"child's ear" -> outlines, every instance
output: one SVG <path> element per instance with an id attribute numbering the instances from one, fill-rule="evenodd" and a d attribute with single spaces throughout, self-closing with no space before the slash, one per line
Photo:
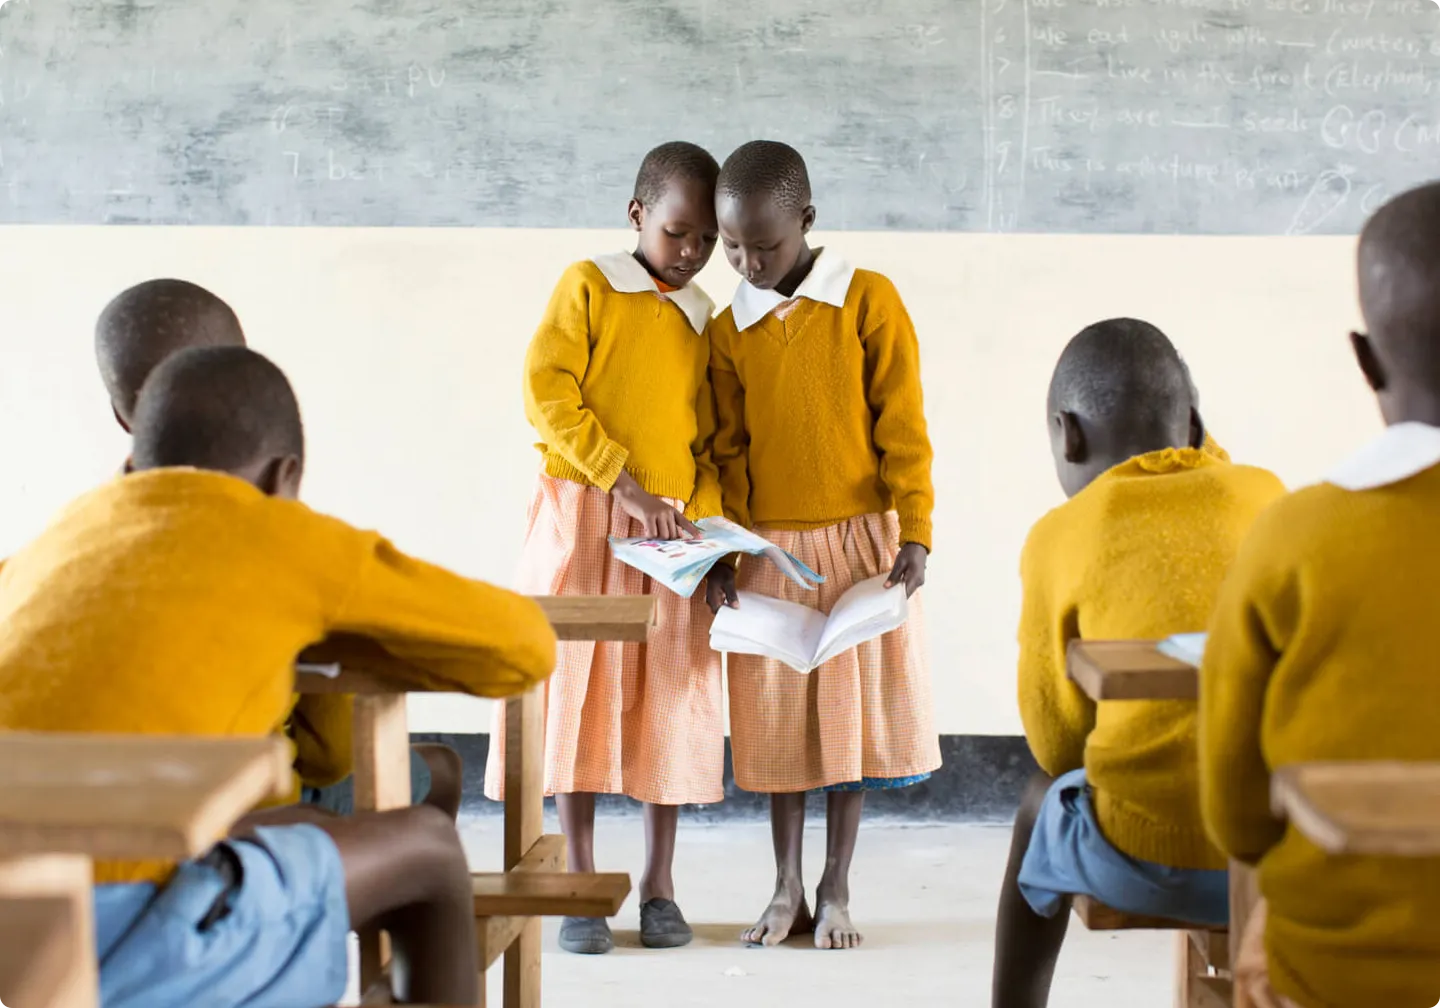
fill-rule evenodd
<path id="1" fill-rule="evenodd" d="M 1387 381 L 1383 368 L 1376 354 L 1370 337 L 1364 334 L 1353 332 L 1349 335 L 1358 366 L 1373 392 L 1380 393 L 1386 389 Z"/>
<path id="2" fill-rule="evenodd" d="M 270 496 L 294 500 L 298 498 L 303 465 L 298 456 L 289 455 L 282 457 L 271 459 L 264 469 L 256 485 L 264 493 Z"/>
<path id="3" fill-rule="evenodd" d="M 637 199 L 632 198 L 629 202 L 627 210 L 627 216 L 634 230 L 639 231 L 642 229 L 644 216 L 644 205 Z"/>
<path id="4" fill-rule="evenodd" d="M 1203 448 L 1206 438 L 1206 429 L 1198 408 L 1192 406 L 1190 410 L 1190 447 L 1196 449 Z"/>
<path id="5" fill-rule="evenodd" d="M 1059 430 L 1064 460 L 1072 464 L 1082 464 L 1087 460 L 1088 452 L 1084 433 L 1078 418 L 1073 412 L 1063 411 L 1055 414 L 1053 420 Z"/>
<path id="6" fill-rule="evenodd" d="M 802 233 L 808 234 L 815 224 L 817 213 L 815 206 L 811 205 L 806 207 L 802 212 Z"/>

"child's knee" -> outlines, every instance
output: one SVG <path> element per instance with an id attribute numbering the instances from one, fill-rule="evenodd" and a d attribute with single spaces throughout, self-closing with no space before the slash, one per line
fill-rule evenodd
<path id="1" fill-rule="evenodd" d="M 443 744 L 426 743 L 414 745 L 414 750 L 424 761 L 430 772 L 432 781 L 449 785 L 453 783 L 458 785 L 463 775 L 464 761 L 457 751 Z"/>

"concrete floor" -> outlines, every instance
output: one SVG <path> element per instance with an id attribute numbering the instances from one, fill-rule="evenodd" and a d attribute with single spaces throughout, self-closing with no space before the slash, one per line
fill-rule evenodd
<path id="1" fill-rule="evenodd" d="M 559 922 L 547 922 L 544 968 L 544 1004 L 590 1008 L 717 1006 L 748 1008 L 935 1006 L 978 1008 L 988 1005 L 995 902 L 1009 840 L 1008 828 L 987 826 L 873 827 L 863 832 L 854 871 L 852 910 L 867 943 L 857 951 L 821 952 L 801 940 L 775 949 L 747 949 L 735 940 L 768 902 L 774 878 L 767 826 L 745 824 L 682 828 L 677 857 L 678 900 L 696 932 L 696 942 L 682 950 L 654 952 L 639 947 L 635 895 L 614 922 L 617 951 L 602 957 L 577 957 L 560 952 L 554 941 Z M 1091 934 L 1074 923 L 1061 960 L 1051 1004 L 1055 1008 L 1168 1006 L 1173 996 L 1173 936 L 1153 933 Z M 603 819 L 597 829 L 597 859 L 600 870 L 629 871 L 637 880 L 643 863 L 643 842 L 639 818 Z M 498 869 L 503 837 L 499 820 L 472 820 L 461 825 L 476 869 Z M 807 836 L 807 879 L 813 888 L 823 862 L 823 830 L 812 829 Z M 499 969 L 491 976 L 491 1004 L 500 1004 Z"/>

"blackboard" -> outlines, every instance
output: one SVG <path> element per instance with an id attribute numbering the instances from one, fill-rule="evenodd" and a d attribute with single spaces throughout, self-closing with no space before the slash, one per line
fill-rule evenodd
<path id="1" fill-rule="evenodd" d="M 1351 233 L 1384 197 L 1440 173 L 1440 9 L 1434 0 L 201 0 L 11 0 L 0 9 L 0 222 L 156 224 L 595 227 L 620 225 L 639 156 L 656 142 L 686 137 L 723 154 L 747 138 L 784 138 L 810 159 L 822 227 L 935 231 L 1242 234 Z"/>

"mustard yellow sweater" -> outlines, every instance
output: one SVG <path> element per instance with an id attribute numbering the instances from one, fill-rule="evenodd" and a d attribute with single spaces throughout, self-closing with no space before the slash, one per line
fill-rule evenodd
<path id="1" fill-rule="evenodd" d="M 1028 742 L 1040 766 L 1053 777 L 1085 766 L 1103 833 L 1117 848 L 1132 857 L 1177 868 L 1224 869 L 1226 860 L 1208 841 L 1201 821 L 1196 762 L 1196 704 L 1170 701 L 1092 702 L 1066 676 L 1065 653 L 1070 640 L 1154 638 L 1204 630 L 1225 573 L 1249 527 L 1263 509 L 1284 492 L 1280 481 L 1268 471 L 1223 463 L 1208 453 L 1187 449 L 1144 454 L 1109 471 L 1035 525 L 1023 550 L 1019 682 L 1020 708 Z"/>
<path id="2" fill-rule="evenodd" d="M 1307 1008 L 1431 1008 L 1440 997 L 1440 860 L 1326 855 L 1270 813 L 1271 770 L 1295 762 L 1335 760 L 1440 761 L 1440 666 L 1435 633 L 1440 594 L 1440 467 L 1399 483 L 1356 493 L 1327 484 L 1305 489 L 1279 502 L 1257 522 L 1232 569 L 1214 612 L 1201 677 L 1200 767 L 1203 810 L 1211 834 L 1229 855 L 1259 865 L 1261 887 L 1269 902 L 1267 943 L 1274 988 Z"/>
<path id="3" fill-rule="evenodd" d="M 562 276 L 526 354 L 524 396 L 527 419 L 540 435 L 548 475 L 609 490 L 625 470 L 650 494 L 687 502 L 691 518 L 721 514 L 718 478 L 708 448 L 714 429 L 713 399 L 708 379 L 709 339 L 696 331 L 680 307 L 653 292 L 618 293 L 592 262 L 573 264 Z"/>
<path id="4" fill-rule="evenodd" d="M 864 514 L 898 511 L 902 540 L 931 547 L 934 494 L 931 476 L 932 451 L 923 410 L 918 343 L 912 323 L 892 282 L 878 273 L 856 270 L 842 308 L 801 298 L 782 319 L 773 312 L 741 333 L 728 307 L 711 324 L 711 377 L 715 391 L 717 430 L 714 447 L 727 515 L 741 524 L 786 529 L 818 528 Z"/>
<path id="5" fill-rule="evenodd" d="M 42 534 L 0 569 L 0 729 L 214 736 L 262 736 L 280 733 L 293 704 L 294 662 L 298 651 L 334 632 L 365 633 L 424 670 L 414 685 L 493 697 L 519 693 L 551 673 L 556 638 L 535 602 L 496 587 L 465 579 L 400 553 L 378 534 L 360 531 L 297 503 L 266 497 L 246 482 L 217 473 L 171 468 L 118 478 L 69 505 Z M 171 865 L 97 864 L 97 883 L 166 879 Z"/>

